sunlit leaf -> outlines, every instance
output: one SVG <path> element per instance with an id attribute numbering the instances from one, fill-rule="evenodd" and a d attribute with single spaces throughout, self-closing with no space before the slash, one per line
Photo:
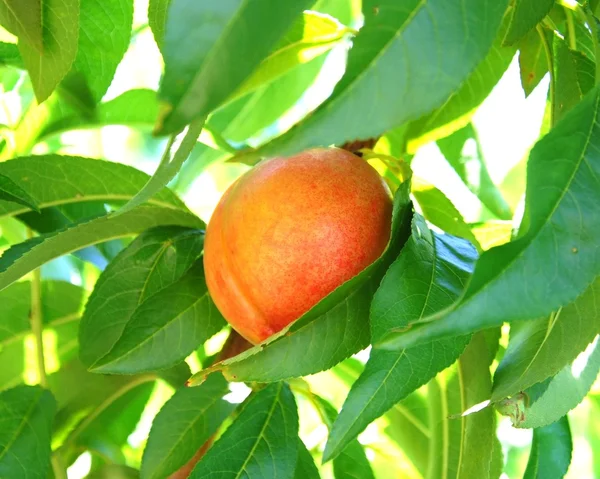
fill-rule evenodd
<path id="1" fill-rule="evenodd" d="M 42 102 L 47 99 L 67 73 L 75 60 L 78 48 L 79 28 L 79 20 L 80 0 L 44 0 L 42 7 L 42 22 L 43 51 L 41 52 L 27 42 L 19 42 L 19 49 L 25 65 L 30 76 L 38 103 Z"/>
<path id="2" fill-rule="evenodd" d="M 249 479 L 261 479 L 266 477 L 293 478 L 298 455 L 298 415 L 293 395 L 286 384 L 280 382 L 269 385 L 254 395 L 242 409 L 233 423 L 208 451 L 191 473 L 190 479 L 217 479 L 236 478 L 242 475 Z"/>
<path id="3" fill-rule="evenodd" d="M 498 410 L 503 414 L 509 416 L 515 427 L 524 428 L 536 428 L 546 426 L 558 420 L 579 404 L 588 393 L 600 370 L 600 350 L 598 336 L 595 341 L 587 347 L 585 351 L 578 356 L 573 363 L 568 365 L 553 377 L 549 378 L 543 383 L 538 383 L 519 394 L 498 403 Z M 536 387 L 540 385 L 544 386 L 538 391 Z"/>
<path id="4" fill-rule="evenodd" d="M 221 375 L 213 374 L 199 387 L 178 389 L 172 397 L 163 407 L 154 420 L 147 444 L 144 450 L 141 473 L 141 479 L 150 479 L 167 477 L 189 461 L 196 451 L 214 434 L 225 419 L 236 406 L 221 399 L 228 391 L 227 383 Z"/>
<path id="5" fill-rule="evenodd" d="M 41 53 L 44 48 L 42 21 L 42 0 L 2 0 L 0 3 L 0 22 L 2 26 L 19 38 L 21 42 L 26 42 L 37 51 Z"/>
<path id="6" fill-rule="evenodd" d="M 596 280 L 580 298 L 547 318 L 512 324 L 509 345 L 495 373 L 492 401 L 515 395 L 533 385 L 555 375 L 578 356 L 600 331 L 600 312 L 597 307 L 600 291 L 600 280 Z"/>
<path id="7" fill-rule="evenodd" d="M 508 23 L 509 9 L 504 18 L 490 49 L 486 52 L 486 56 L 478 63 L 476 68 L 471 72 L 457 89 L 453 91 L 443 104 L 410 124 L 406 134 L 409 140 L 408 149 L 412 153 L 422 144 L 448 136 L 457 130 L 467 125 L 476 109 L 491 92 L 494 87 L 505 73 L 515 54 L 516 48 L 503 46 L 502 42 Z"/>
<path id="8" fill-rule="evenodd" d="M 507 220 L 512 219 L 512 213 L 502 194 L 490 177 L 477 133 L 472 123 L 448 136 L 437 141 L 438 147 L 448 162 L 456 172 L 464 183 L 494 215 L 501 219 Z M 449 233 L 456 234 L 448 229 Z"/>
<path id="9" fill-rule="evenodd" d="M 73 66 L 74 70 L 83 76 L 95 102 L 99 102 L 111 83 L 117 67 L 124 55 L 129 45 L 133 18 L 133 2 L 129 0 L 80 0 L 80 29 L 77 53 Z"/>
<path id="10" fill-rule="evenodd" d="M 362 3 L 365 23 L 353 41 L 345 74 L 337 85 L 331 97 L 308 117 L 285 134 L 251 154 L 256 158 L 278 155 L 289 155 L 313 146 L 323 146 L 379 136 L 386 131 L 418 117 L 441 105 L 449 96 L 457 90 L 476 66 L 486 55 L 498 30 L 507 2 L 502 1 L 487 3 L 469 0 L 461 4 L 437 0 L 424 3 L 417 0 L 406 2 L 399 7 L 394 0 L 381 1 L 369 0 Z M 467 32 L 472 41 L 467 41 Z"/>
<path id="11" fill-rule="evenodd" d="M 179 130 L 194 119 L 205 116 L 225 101 L 250 75 L 281 39 L 294 21 L 312 2 L 305 0 L 291 2 L 249 1 L 236 2 L 228 1 L 216 4 L 183 0 L 172 0 L 168 12 L 163 47 L 163 54 L 165 61 L 165 71 L 160 90 L 161 98 L 169 105 L 159 122 L 159 130 L 165 133 L 171 133 Z"/>
<path id="12" fill-rule="evenodd" d="M 479 249 L 480 247 L 476 238 L 460 213 L 449 199 L 445 196 L 443 192 L 428 183 L 414 179 L 412 193 L 424 217 L 431 223 L 446 232 L 455 236 L 466 239 Z"/>

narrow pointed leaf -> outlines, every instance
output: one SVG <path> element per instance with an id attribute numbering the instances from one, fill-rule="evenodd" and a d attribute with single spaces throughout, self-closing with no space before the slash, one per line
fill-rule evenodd
<path id="1" fill-rule="evenodd" d="M 200 346 L 204 342 L 224 327 L 226 323 L 209 296 L 204 276 L 202 262 L 199 261 L 178 281 L 151 296 L 138 307 L 125 326 L 118 340 L 110 351 L 89 369 L 95 372 L 118 374 L 128 374 L 159 370 L 172 366 L 182 361 Z"/>
<path id="2" fill-rule="evenodd" d="M 429 230 L 421 217 L 415 216 L 413 222 L 413 234 L 397 260 L 390 267 L 374 297 L 371 307 L 372 337 L 376 338 L 387 328 L 409 323 L 419 319 L 424 315 L 445 307 L 458 297 L 473 266 L 476 255 L 466 241 L 445 235 L 436 235 Z M 401 351 L 385 351 L 373 349 L 364 371 L 353 385 L 341 411 L 334 424 L 324 454 L 325 460 L 335 457 L 370 423 L 455 361 L 470 339 L 463 336 Z M 445 252 L 445 242 L 453 242 L 471 255 L 465 259 L 457 260 Z"/>
<path id="3" fill-rule="evenodd" d="M 564 416 L 556 422 L 547 426 L 534 429 L 531 450 L 529 458 L 523 479 L 562 479 L 566 474 L 571 461 L 572 451 L 573 446 L 568 417 Z"/>
<path id="4" fill-rule="evenodd" d="M 0 477 L 13 478 L 21 477 L 45 479 L 49 475 L 50 465 L 52 423 L 56 407 L 56 403 L 51 393 L 38 386 L 21 386 L 0 392 Z"/>
<path id="5" fill-rule="evenodd" d="M 80 17 L 80 29 L 77 53 L 73 66 L 78 75 L 82 75 L 95 103 L 99 102 L 106 92 L 111 83 L 117 67 L 129 46 L 133 17 L 133 2 L 129 0 L 80 0 L 81 4 Z"/>
<path id="6" fill-rule="evenodd" d="M 280 382 L 272 384 L 255 394 L 243 408 L 233 423 L 208 451 L 191 473 L 190 479 L 233 479 L 243 476 L 249 479 L 262 479 L 266 477 L 276 477 L 282 479 L 293 479 L 298 455 L 298 413 L 293 395 L 286 384 Z"/>
<path id="7" fill-rule="evenodd" d="M 242 96 L 260 87 L 270 83 L 296 67 L 300 64 L 305 63 L 329 51 L 347 33 L 347 29 L 331 17 L 322 15 L 306 10 L 294 23 L 278 44 L 274 52 L 264 59 L 256 70 L 241 86 L 231 98 Z"/>
<path id="8" fill-rule="evenodd" d="M 447 198 L 443 192 L 428 183 L 413 181 L 413 189 L 412 193 L 421 210 L 423 215 L 429 222 L 438 227 L 447 233 L 467 240 L 478 249 L 481 248 L 476 238 L 460 213 L 451 201 Z"/>
<path id="9" fill-rule="evenodd" d="M 517 240 L 485 252 L 478 261 L 473 275 L 462 297 L 449 310 L 426 319 L 427 323 L 407 331 L 390 334 L 384 347 L 401 349 L 414 344 L 500 325 L 506 321 L 529 320 L 543 317 L 572 302 L 587 288 L 600 272 L 600 257 L 596 238 L 600 235 L 600 224 L 596 219 L 600 202 L 600 128 L 597 119 L 600 89 L 596 88 L 541 140 L 536 144 L 529 157 L 526 211 L 531 219 L 525 233 Z"/>
<path id="10" fill-rule="evenodd" d="M 509 27 L 504 40 L 504 44 L 508 45 L 513 44 L 519 40 L 538 24 L 550 11 L 554 4 L 554 0 L 516 0 L 512 14 Z"/>
<path id="11" fill-rule="evenodd" d="M 298 456 L 295 473 L 294 475 L 294 479 L 320 479 L 319 472 L 312 457 L 310 453 L 304 444 L 301 440 L 299 440 L 298 451 Z"/>
<path id="12" fill-rule="evenodd" d="M 549 318 L 512 324 L 509 345 L 495 373 L 492 401 L 515 395 L 531 386 L 556 374 L 573 361 L 600 332 L 600 280 L 596 280 L 581 297 L 571 304 L 563 308 Z"/>
<path id="13" fill-rule="evenodd" d="M 445 137 L 468 124 L 477 107 L 484 101 L 507 70 L 514 56 L 516 50 L 514 46 L 503 46 L 502 41 L 508 25 L 509 9 L 504 18 L 490 49 L 476 67 L 460 85 L 445 101 L 441 106 L 410 123 L 407 133 L 409 141 L 408 149 L 413 152 L 419 145 Z"/>
<path id="14" fill-rule="evenodd" d="M 292 2 L 248 1 L 228 1 L 218 4 L 200 3 L 190 0 L 172 0 L 168 12 L 163 47 L 163 54 L 165 61 L 165 72 L 161 86 L 161 97 L 169 106 L 164 117 L 160 119 L 160 130 L 165 133 L 177 131 L 193 120 L 207 115 L 225 101 L 250 75 L 281 39 L 292 24 L 311 3 L 307 0 L 300 0 Z"/>
<path id="15" fill-rule="evenodd" d="M 174 151 L 171 151 L 174 141 L 169 142 L 164 156 L 157 170 L 144 187 L 124 206 L 118 210 L 117 215 L 121 215 L 148 201 L 164 188 L 175 176 L 192 151 L 203 128 L 204 124 L 204 119 L 193 122 L 185 133 L 180 143 Z"/>
<path id="16" fill-rule="evenodd" d="M 344 283 L 297 320 L 262 343 L 230 359 L 220 362 L 214 366 L 203 371 L 193 378 L 192 382 L 201 381 L 206 375 L 215 370 L 221 371 L 228 380 L 267 382 L 312 374 L 330 368 L 369 345 L 369 306 L 373 295 L 391 259 L 397 255 L 408 235 L 408 227 L 411 213 L 408 193 L 409 183 L 405 182 L 396 194 L 391 228 L 392 232 L 390 242 L 381 257 L 352 279 Z"/>
<path id="17" fill-rule="evenodd" d="M 540 33 L 534 28 L 519 42 L 519 62 L 521 83 L 526 97 L 534 90 L 546 73 L 548 73 L 548 63 L 546 51 L 540 37 Z"/>
<path id="18" fill-rule="evenodd" d="M 565 40 L 553 34 L 554 72 L 554 100 L 555 104 L 554 115 L 554 121 L 560 120 L 569 111 L 576 106 L 590 89 L 594 86 L 595 80 L 595 67 L 594 63 L 579 52 L 570 50 Z"/>
<path id="19" fill-rule="evenodd" d="M 35 202 L 40 209 L 68 204 L 93 201 L 116 202 L 130 199 L 141 189 L 150 176 L 129 166 L 106 161 L 77 157 L 53 155 L 39 156 L 22 157 L 0 164 L 0 174 L 5 175 L 20 186 Z M 148 202 L 148 204 L 187 211 L 183 202 L 171 191 L 164 189 Z M 0 216 L 13 216 L 29 211 L 30 207 L 26 208 L 18 204 L 0 201 Z"/>
<path id="20" fill-rule="evenodd" d="M 495 432 L 495 412 L 490 408 L 467 415 L 461 415 L 470 408 L 488 399 L 491 391 L 491 380 L 489 368 L 494 356 L 483 334 L 477 333 L 473 338 L 456 365 L 446 371 L 430 384 L 429 392 L 432 439 L 429 452 L 430 458 L 429 468 L 427 477 L 469 478 L 496 479 L 494 466 L 496 441 Z"/>
<path id="21" fill-rule="evenodd" d="M 507 1 L 487 2 L 468 0 L 461 4 L 439 0 L 425 2 L 414 0 L 405 3 L 399 8 L 394 0 L 368 0 L 363 3 L 364 25 L 353 41 L 345 74 L 336 87 L 331 97 L 306 119 L 281 137 L 261 148 L 257 154 L 264 156 L 287 155 L 315 146 L 338 144 L 351 140 L 375 137 L 410 120 L 414 120 L 439 106 L 457 90 L 490 49 L 507 5 Z M 422 58 L 429 58 L 431 62 L 423 63 Z"/>
<path id="22" fill-rule="evenodd" d="M 352 441 L 333 461 L 333 468 L 335 479 L 354 479 L 358 477 L 362 479 L 375 479 L 372 469 L 365 453 L 364 449 L 358 441 Z"/>
<path id="23" fill-rule="evenodd" d="M 221 375 L 213 374 L 199 387 L 178 389 L 168 402 L 164 405 L 154 420 L 144 452 L 142 463 L 141 474 L 141 479 L 155 479 L 167 477 L 188 462 L 199 448 L 214 434 L 226 418 L 233 412 L 235 405 L 221 399 L 228 391 L 228 385 Z"/>
<path id="24" fill-rule="evenodd" d="M 425 396 L 416 390 L 389 410 L 384 417 L 388 419 L 388 424 L 383 431 L 392 441 L 396 443 L 411 462 L 415 468 L 425 478 L 429 461 L 429 454 L 428 450 L 431 433 L 429 426 L 428 407 Z"/>
<path id="25" fill-rule="evenodd" d="M 19 42 L 19 49 L 25 65 L 31 78 L 33 87 L 38 103 L 42 102 L 47 99 L 70 69 L 77 55 L 79 32 L 79 20 L 80 0 L 44 0 L 42 6 L 42 19 L 43 51 L 41 52 L 27 42 Z"/>
<path id="26" fill-rule="evenodd" d="M 171 3 L 171 0 L 149 0 L 148 9 L 148 23 L 153 34 L 155 40 L 159 48 L 162 52 L 164 37 L 164 30 L 167 19 L 168 9 Z"/>
<path id="27" fill-rule="evenodd" d="M 512 219 L 512 213 L 502 194 L 490 177 L 476 130 L 471 122 L 467 126 L 457 131 L 448 137 L 438 140 L 437 144 L 446 159 L 464 183 L 495 216 L 506 221 Z M 470 140 L 475 143 L 475 151 L 465 149 Z M 456 234 L 449 230 L 445 230 L 452 234 Z"/>
<path id="28" fill-rule="evenodd" d="M 7 176 L 0 174 L 0 199 L 5 201 L 14 202 L 39 212 L 39 208 L 33 198 L 20 186 Z"/>
<path id="29" fill-rule="evenodd" d="M 41 53 L 44 48 L 42 21 L 42 0 L 2 0 L 0 3 L 0 22 L 2 26 L 19 38 L 21 42 L 26 42 L 37 51 Z"/>
<path id="30" fill-rule="evenodd" d="M 580 354 L 573 363 L 565 367 L 555 376 L 542 383 L 533 386 L 522 393 L 500 402 L 498 408 L 501 413 L 509 416 L 515 427 L 524 428 L 536 428 L 546 426 L 558 420 L 579 404 L 587 394 L 597 377 L 600 370 L 600 350 L 598 336 L 595 341 L 587 347 L 585 351 Z M 540 392 L 536 390 L 538 385 L 544 385 Z"/>
<path id="31" fill-rule="evenodd" d="M 199 228 L 203 226 L 202 221 L 192 214 L 172 209 L 143 205 L 128 213 L 115 217 L 109 215 L 75 224 L 66 229 L 36 237 L 14 246 L 5 252 L 0 258 L 0 289 L 4 288 L 26 274 L 51 260 L 80 249 L 109 240 L 138 234 L 147 229 L 162 225 L 175 225 Z"/>
<path id="32" fill-rule="evenodd" d="M 81 358 L 86 367 L 92 367 L 113 349 L 137 310 L 145 301 L 177 282 L 200 256 L 203 244 L 203 235 L 200 231 L 177 227 L 161 227 L 144 232 L 139 236 L 110 263 L 98 280 L 86 307 L 80 329 Z"/>

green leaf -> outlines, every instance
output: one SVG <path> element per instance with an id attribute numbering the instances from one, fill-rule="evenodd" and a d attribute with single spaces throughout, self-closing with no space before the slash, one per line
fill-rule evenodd
<path id="1" fill-rule="evenodd" d="M 0 390 L 21 384 L 24 378 L 26 367 L 25 353 L 26 349 L 25 338 L 31 331 L 29 316 L 31 305 L 31 282 L 18 282 L 0 292 L 0 315 L 3 319 L 0 325 L 0 381 Z M 46 351 L 48 358 L 55 356 L 59 363 L 62 364 L 76 357 L 78 344 L 77 339 L 77 332 L 86 294 L 82 288 L 63 281 L 43 281 L 41 289 L 42 305 L 42 317 L 45 334 L 52 332 L 56 338 L 51 347 L 46 344 Z M 52 363 L 47 359 L 48 367 Z"/>
<path id="2" fill-rule="evenodd" d="M 75 450 L 82 447 L 98 448 L 100 444 L 118 449 L 126 445 L 129 437 L 134 431 L 141 418 L 156 385 L 150 381 L 136 385 L 137 381 L 127 386 L 125 394 L 119 391 L 119 397 L 111 403 L 108 407 L 104 408 L 76 439 L 72 445 Z"/>
<path id="3" fill-rule="evenodd" d="M 388 270 L 378 290 L 371 307 L 371 326 L 372 340 L 377 343 L 390 329 L 403 328 L 419 322 L 437 312 L 444 309 L 460 296 L 473 270 L 478 254 L 466 240 L 445 234 L 438 234 L 430 230 L 421 215 L 413 216 L 412 233 L 404 249 Z"/>
<path id="4" fill-rule="evenodd" d="M 298 442 L 298 455 L 294 477 L 294 479 L 320 479 L 320 475 L 313 459 L 310 453 L 304 444 L 300 439 Z"/>
<path id="5" fill-rule="evenodd" d="M 519 43 L 519 60 L 521 84 L 527 98 L 528 97 L 548 71 L 548 63 L 547 56 L 544 45 L 541 40 L 539 32 L 534 28 L 522 38 Z"/>
<path id="6" fill-rule="evenodd" d="M 358 441 L 352 441 L 333 461 L 333 467 L 335 479 L 353 479 L 357 478 L 364 479 L 375 479 L 374 475 L 364 449 Z"/>
<path id="7" fill-rule="evenodd" d="M 175 285 L 202 253 L 203 236 L 201 232 L 184 228 L 166 226 L 146 231 L 140 235 L 110 263 L 99 278 L 87 304 L 80 328 L 81 360 L 89 368 L 94 367 L 107 354 L 111 351 L 123 335 L 128 324 L 134 317 L 140 306 L 170 286 Z M 175 305 L 164 306 L 156 311 L 154 315 L 162 315 Z M 137 321 L 144 317 L 138 317 Z"/>
<path id="8" fill-rule="evenodd" d="M 111 162 L 86 158 L 54 155 L 17 158 L 0 164 L 0 173 L 19 185 L 37 204 L 40 209 L 74 203 L 97 201 L 108 203 L 129 200 L 143 187 L 149 176 L 135 168 Z M 168 209 L 188 211 L 183 202 L 171 191 L 164 189 L 147 203 Z M 14 216 L 25 212 L 30 209 L 17 204 L 0 200 L 0 216 Z"/>
<path id="9" fill-rule="evenodd" d="M 39 212 L 39 209 L 32 197 L 20 186 L 7 176 L 0 174 L 0 200 L 2 200 L 16 203 Z"/>
<path id="10" fill-rule="evenodd" d="M 507 1 L 487 2 L 467 0 L 461 4 L 442 0 L 421 1 L 411 0 L 399 8 L 394 0 L 369 0 L 362 3 L 365 23 L 353 41 L 345 74 L 329 99 L 303 121 L 287 133 L 257 151 L 256 156 L 288 155 L 314 146 L 340 144 L 350 140 L 374 137 L 430 111 L 440 105 L 457 90 L 487 53 L 491 46 L 506 7 Z M 422 58 L 429 58 L 430 62 L 423 62 Z"/>
<path id="11" fill-rule="evenodd" d="M 0 23 L 9 31 L 18 37 L 23 42 L 27 43 L 39 52 L 43 52 L 44 47 L 42 23 L 42 0 L 2 0 L 0 3 Z"/>
<path id="12" fill-rule="evenodd" d="M 163 116 L 159 121 L 159 129 L 163 134 L 177 131 L 193 120 L 207 115 L 221 104 L 238 89 L 282 38 L 294 21 L 312 2 L 305 0 L 292 2 L 248 1 L 225 2 L 218 4 L 199 3 L 191 0 L 173 0 L 169 8 L 163 48 L 165 71 L 160 90 L 161 97 L 168 105 Z"/>
<path id="13" fill-rule="evenodd" d="M 228 384 L 220 374 L 213 374 L 201 385 L 197 387 L 178 389 L 168 402 L 162 408 L 154 420 L 143 456 L 141 474 L 141 479 L 150 479 L 167 477 L 188 462 L 196 452 L 217 430 L 226 418 L 233 412 L 235 405 L 221 399 L 228 391 Z"/>
<path id="14" fill-rule="evenodd" d="M 77 55 L 79 32 L 79 18 L 80 4 L 79 0 L 44 0 L 42 5 L 43 51 L 41 52 L 26 42 L 19 42 L 19 49 L 25 65 L 30 76 L 37 101 L 40 103 L 47 99 L 70 69 Z"/>
<path id="15" fill-rule="evenodd" d="M 0 477 L 12 478 L 21 477 L 46 479 L 49 471 L 51 450 L 50 445 L 53 418 L 55 411 L 55 401 L 50 392 L 38 386 L 20 386 L 0 393 Z"/>
<path id="16" fill-rule="evenodd" d="M 525 479 L 561 479 L 565 476 L 570 465 L 573 447 L 568 417 L 564 416 L 556 422 L 544 427 L 534 429 L 531 450 L 526 470 L 523 477 Z"/>
<path id="17" fill-rule="evenodd" d="M 356 276 L 340 286 L 297 320 L 262 343 L 230 359 L 220 362 L 215 366 L 200 372 L 193 378 L 191 382 L 201 381 L 204 376 L 215 370 L 222 371 L 227 379 L 237 381 L 250 381 L 267 382 L 312 374 L 329 368 L 369 345 L 369 304 L 389 262 L 398 253 L 408 234 L 407 229 L 411 213 L 408 194 L 409 182 L 405 182 L 398 191 L 395 198 L 392 222 L 392 236 L 387 248 L 379 259 Z"/>
<path id="18" fill-rule="evenodd" d="M 309 86 L 313 84 L 325 61 L 326 56 L 321 56 L 306 63 L 301 64 L 272 82 L 258 89 L 244 97 L 228 104 L 217 110 L 212 114 L 208 122 L 210 126 L 214 126 L 228 139 L 238 143 L 246 142 L 248 138 L 261 133 L 261 131 L 276 123 L 278 119 L 298 103 Z"/>
<path id="19" fill-rule="evenodd" d="M 503 41 L 505 45 L 510 45 L 515 43 L 523 37 L 541 21 L 550 11 L 554 4 L 554 0 L 516 0 L 514 9 L 513 9 L 509 26 Z"/>
<path id="20" fill-rule="evenodd" d="M 496 428 L 494 411 L 490 408 L 464 415 L 464 412 L 488 399 L 491 391 L 491 380 L 489 368 L 494 356 L 483 334 L 477 333 L 473 338 L 455 366 L 445 371 L 430 383 L 428 394 L 430 405 L 432 439 L 430 445 L 430 466 L 427 478 L 443 477 L 496 479 L 493 474 L 494 452 L 496 440 L 495 433 Z"/>
<path id="21" fill-rule="evenodd" d="M 99 102 L 111 83 L 117 67 L 129 46 L 133 17 L 133 2 L 129 0 L 80 0 L 80 28 L 77 53 L 73 66 L 74 70 L 83 76 L 95 102 Z"/>
<path id="22" fill-rule="evenodd" d="M 355 437 L 345 447 L 337 457 L 333 459 L 333 466 L 334 474 L 336 479 L 350 479 L 356 477 L 370 479 L 374 478 L 372 469 L 366 455 L 363 447 Z M 316 400 L 316 403 L 321 410 L 327 425 L 331 433 L 331 423 L 335 423 L 338 416 L 337 411 L 330 403 L 318 396 L 313 395 Z"/>
<path id="23" fill-rule="evenodd" d="M 600 272 L 600 259 L 596 238 L 600 236 L 600 224 L 595 220 L 600 199 L 600 161 L 599 150 L 600 126 L 597 122 L 599 89 L 595 89 L 541 140 L 533 148 L 528 162 L 526 211 L 530 213 L 530 224 L 521 237 L 510 243 L 488 250 L 480 257 L 471 280 L 461 298 L 450 309 L 424 319 L 427 323 L 389 336 L 384 347 L 398 349 L 444 337 L 453 336 L 499 325 L 506 321 L 531 320 L 546 316 L 560 307 L 572 302 L 584 291 Z"/>
<path id="24" fill-rule="evenodd" d="M 429 461 L 429 456 L 428 451 L 431 434 L 429 426 L 428 407 L 424 397 L 419 391 L 415 391 L 400 402 L 396 404 L 387 412 L 385 416 L 388 420 L 388 424 L 384 430 L 385 434 L 400 447 L 403 452 L 415 467 L 422 477 L 426 477 Z"/>
<path id="25" fill-rule="evenodd" d="M 480 250 L 480 246 L 476 238 L 460 213 L 443 192 L 426 182 L 415 179 L 413 182 L 413 188 L 412 193 L 424 216 L 429 222 L 450 234 L 467 240 Z"/>
<path id="26" fill-rule="evenodd" d="M 209 450 L 191 473 L 190 479 L 221 479 L 244 477 L 250 479 L 274 478 L 293 479 L 298 453 L 298 413 L 293 395 L 286 384 L 279 382 L 268 386 L 257 393 L 246 403 L 233 423 Z"/>
<path id="27" fill-rule="evenodd" d="M 116 215 L 121 215 L 132 210 L 138 206 L 148 201 L 164 188 L 175 176 L 192 151 L 201 132 L 204 126 L 204 119 L 192 123 L 184 134 L 179 144 L 175 147 L 176 136 L 173 136 L 167 146 L 167 148 L 159 166 L 154 174 L 146 184 L 126 205 L 119 209 Z"/>
<path id="28" fill-rule="evenodd" d="M 413 233 L 397 260 L 391 265 L 373 299 L 371 307 L 371 320 L 372 336 L 375 341 L 387 327 L 409 324 L 432 312 L 445 307 L 458 297 L 472 269 L 476 256 L 472 248 L 466 241 L 446 235 L 436 235 L 430 231 L 421 217 L 415 216 L 413 220 Z M 455 361 L 464 349 L 470 338 L 461 337 L 442 341 L 397 352 L 373 349 L 364 371 L 352 387 L 331 432 L 324 454 L 324 461 L 334 457 L 370 423 Z"/>
<path id="29" fill-rule="evenodd" d="M 531 386 L 556 374 L 575 359 L 580 352 L 600 333 L 600 312 L 595 305 L 600 304 L 597 300 L 600 293 L 600 280 L 596 280 L 581 297 L 571 304 L 564 307 L 548 318 L 512 324 L 509 345 L 496 371 L 494 379 L 493 401 L 515 395 Z"/>
<path id="30" fill-rule="evenodd" d="M 574 361 L 544 383 L 539 383 L 527 389 L 522 393 L 498 403 L 498 410 L 503 414 L 509 416 L 514 426 L 520 428 L 534 428 L 543 427 L 556 421 L 566 414 L 580 403 L 588 393 L 600 370 L 600 350 L 598 336 Z"/>
<path id="31" fill-rule="evenodd" d="M 149 0 L 148 9 L 148 22 L 156 42 L 161 52 L 163 48 L 164 31 L 167 20 L 167 15 L 171 0 Z"/>
<path id="32" fill-rule="evenodd" d="M 501 219 L 508 220 L 512 219 L 512 212 L 499 190 L 490 177 L 477 133 L 472 123 L 448 136 L 437 141 L 437 145 L 448 162 L 456 172 L 464 183 L 494 215 Z M 475 143 L 475 152 L 470 147 L 469 143 Z M 449 233 L 468 238 L 447 229 Z"/>
<path id="33" fill-rule="evenodd" d="M 505 73 L 515 54 L 516 48 L 503 46 L 502 41 L 507 28 L 508 13 L 506 13 L 490 49 L 476 67 L 456 89 L 451 93 L 443 104 L 410 124 L 407 133 L 409 139 L 408 150 L 414 152 L 421 145 L 447 136 L 468 124 L 476 109 L 491 92 L 493 88 Z"/>
<path id="34" fill-rule="evenodd" d="M 0 64 L 3 65 L 12 66 L 20 69 L 24 69 L 23 61 L 19 52 L 17 45 L 10 43 L 0 42 Z"/>
<path id="35" fill-rule="evenodd" d="M 109 215 L 90 220 L 77 223 L 66 229 L 38 236 L 10 248 L 0 258 L 0 289 L 4 288 L 31 271 L 53 259 L 83 248 L 109 240 L 137 234 L 152 227 L 163 225 L 175 225 L 199 228 L 203 226 L 202 221 L 192 214 L 177 210 L 146 205 L 143 205 L 130 212 L 116 217 Z"/>
<path id="36" fill-rule="evenodd" d="M 279 43 L 274 52 L 264 59 L 256 70 L 241 86 L 231 98 L 239 97 L 273 81 L 301 64 L 306 63 L 330 50 L 349 30 L 329 16 L 322 15 L 315 12 L 305 11 L 295 22 Z"/>
<path id="37" fill-rule="evenodd" d="M 172 366 L 182 361 L 208 339 L 224 327 L 226 323 L 209 296 L 204 276 L 202 262 L 198 261 L 180 280 L 154 294 L 139 306 L 124 327 L 120 337 L 109 352 L 93 364 L 90 371 L 117 374 L 129 374 L 162 369 Z"/>
<path id="38" fill-rule="evenodd" d="M 594 86 L 595 80 L 595 64 L 579 52 L 575 51 L 569 49 L 564 39 L 554 35 L 553 47 L 554 51 L 554 100 L 555 105 L 553 122 L 559 121 L 570 110 L 577 105 L 589 90 Z"/>

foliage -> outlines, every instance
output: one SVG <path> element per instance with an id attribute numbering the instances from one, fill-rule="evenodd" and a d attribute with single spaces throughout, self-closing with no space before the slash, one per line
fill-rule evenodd
<path id="1" fill-rule="evenodd" d="M 0 472 L 0 478 L 132 477 L 151 478 L 441 478 L 548 478 L 600 473 L 600 456 L 581 466 L 577 447 L 587 440 L 596 452 L 600 447 L 599 422 L 600 295 L 600 2 L 592 0 L 388 0 L 238 1 L 202 2 L 186 0 L 0 0 L 0 22 Z M 332 144 L 358 153 L 379 172 L 395 196 L 390 241 L 381 257 L 280 332 L 251 348 L 232 332 L 210 297 L 202 265 L 206 222 L 220 195 L 238 176 L 264 158 Z M 520 157 L 510 157 L 513 138 L 502 138 L 501 123 L 518 122 L 519 110 L 487 129 L 481 117 L 499 94 L 503 101 L 536 102 L 539 120 Z M 515 446 L 506 431 L 533 429 L 531 447 Z M 517 78 L 519 92 L 503 90 L 506 79 Z"/>

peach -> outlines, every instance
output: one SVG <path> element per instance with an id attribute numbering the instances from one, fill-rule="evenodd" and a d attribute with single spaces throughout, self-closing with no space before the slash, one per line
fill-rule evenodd
<path id="1" fill-rule="evenodd" d="M 252 343 L 261 342 L 298 318 L 336 288 L 359 273 L 382 254 L 390 238 L 392 204 L 390 192 L 380 176 L 366 161 L 344 150 L 333 148 L 321 148 L 309 150 L 291 157 L 265 160 L 237 180 L 224 194 L 214 212 L 206 231 L 204 261 L 207 285 L 215 304 L 231 326 Z"/>

